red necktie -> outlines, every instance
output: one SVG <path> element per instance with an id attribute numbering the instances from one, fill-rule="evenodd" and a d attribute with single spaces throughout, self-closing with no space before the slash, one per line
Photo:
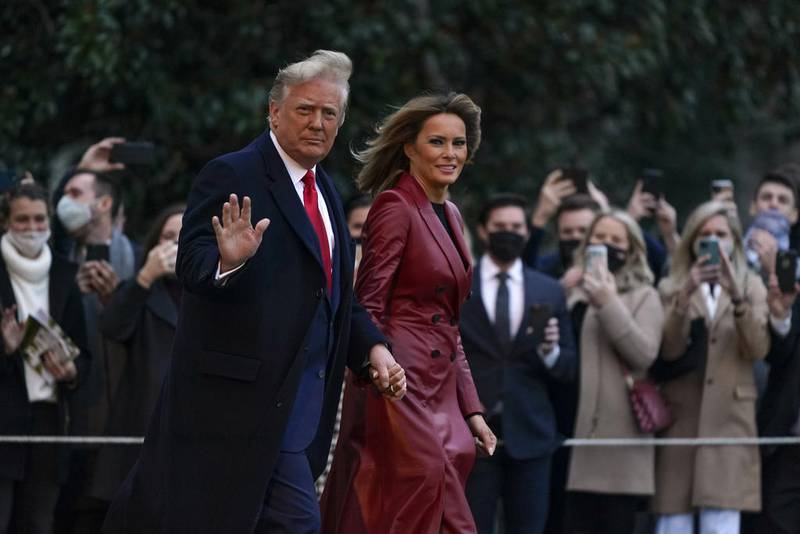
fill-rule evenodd
<path id="1" fill-rule="evenodd" d="M 332 286 L 332 270 L 329 244 L 327 234 L 321 213 L 318 204 L 318 193 L 316 187 L 314 174 L 312 170 L 308 170 L 302 180 L 304 184 L 303 200 L 305 209 L 311 223 L 317 235 L 320 246 L 320 253 L 324 270 L 326 275 L 327 285 L 328 291 Z"/>

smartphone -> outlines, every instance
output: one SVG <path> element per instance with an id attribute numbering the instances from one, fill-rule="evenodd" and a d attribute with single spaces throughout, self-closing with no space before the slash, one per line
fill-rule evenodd
<path id="1" fill-rule="evenodd" d="M 642 193 L 650 193 L 657 199 L 663 198 L 663 170 L 653 168 L 643 169 L 642 176 Z"/>
<path id="2" fill-rule="evenodd" d="M 732 200 L 733 194 L 734 189 L 733 182 L 728 179 L 720 179 L 711 181 L 711 194 L 713 198 L 726 192 Z"/>
<path id="3" fill-rule="evenodd" d="M 530 327 L 534 336 L 541 341 L 544 340 L 544 331 L 552 315 L 551 305 L 544 303 L 533 304 L 530 309 Z"/>
<path id="4" fill-rule="evenodd" d="M 153 143 L 149 142 L 128 142 L 116 144 L 112 147 L 109 159 L 110 163 L 120 163 L 134 165 L 145 165 L 152 166 L 155 162 L 155 151 Z"/>
<path id="5" fill-rule="evenodd" d="M 86 261 L 110 261 L 110 249 L 109 245 L 101 244 L 91 244 L 86 246 Z"/>
<path id="6" fill-rule="evenodd" d="M 584 271 L 596 276 L 600 271 L 600 265 L 607 267 L 608 263 L 607 256 L 607 249 L 605 245 L 588 245 L 585 250 L 584 257 Z"/>
<path id="7" fill-rule="evenodd" d="M 576 190 L 576 194 L 589 194 L 588 183 L 588 170 L 576 167 L 570 167 L 562 169 L 562 180 L 571 180 Z"/>
<path id="8" fill-rule="evenodd" d="M 798 258 L 798 252 L 792 249 L 787 250 L 781 250 L 777 252 L 775 270 L 781 292 L 786 293 L 790 293 L 794 292 L 797 278 Z"/>
<path id="9" fill-rule="evenodd" d="M 706 265 L 716 265 L 720 263 L 720 257 L 719 240 L 715 237 L 704 237 L 699 240 L 698 247 L 698 258 L 706 255 L 710 256 L 710 258 Z"/>

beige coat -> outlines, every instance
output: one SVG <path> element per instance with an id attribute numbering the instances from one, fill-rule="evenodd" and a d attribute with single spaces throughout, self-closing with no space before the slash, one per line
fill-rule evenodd
<path id="1" fill-rule="evenodd" d="M 713 321 L 709 320 L 705 299 L 699 290 L 691 298 L 688 311 L 682 316 L 675 308 L 675 296 L 666 290 L 671 281 L 665 280 L 661 287 L 667 318 L 665 324 L 662 354 L 665 359 L 680 357 L 686 351 L 690 321 L 699 317 L 705 317 L 709 334 L 707 363 L 704 369 L 698 369 L 665 384 L 661 390 L 672 407 L 675 423 L 661 437 L 756 437 L 755 404 L 757 394 L 753 374 L 753 361 L 765 356 L 769 349 L 768 316 L 765 287 L 757 275 L 748 275 L 745 284 L 745 313 L 740 317 L 734 318 L 734 308 L 727 294 L 722 291 Z M 723 446 L 719 447 L 662 447 L 658 449 L 656 469 L 657 490 L 653 503 L 653 511 L 664 514 L 689 513 L 695 508 L 702 507 L 756 511 L 760 509 L 760 466 L 758 449 L 754 446 Z"/>
<path id="2" fill-rule="evenodd" d="M 586 313 L 580 335 L 580 396 L 575 432 L 575 438 L 629 438 L 652 437 L 639 431 L 631 409 L 621 363 L 623 359 L 634 376 L 643 376 L 658 354 L 663 327 L 664 313 L 658 294 L 652 286 L 642 286 L 622 294 L 598 310 L 590 306 Z M 654 452 L 651 446 L 632 447 L 577 447 L 572 450 L 567 487 L 568 490 L 618 494 L 651 495 L 654 491 Z"/>

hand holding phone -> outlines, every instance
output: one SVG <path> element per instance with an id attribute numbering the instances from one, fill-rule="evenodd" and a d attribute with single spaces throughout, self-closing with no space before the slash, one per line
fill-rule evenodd
<path id="1" fill-rule="evenodd" d="M 584 257 L 584 272 L 598 278 L 604 269 L 607 270 L 608 261 L 607 256 L 607 249 L 605 245 L 588 245 L 585 250 Z"/>
<path id="2" fill-rule="evenodd" d="M 663 171 L 659 169 L 649 168 L 643 170 L 642 177 L 642 193 L 649 193 L 657 200 L 663 197 Z"/>
<path id="3" fill-rule="evenodd" d="M 149 142 L 126 142 L 114 144 L 111 149 L 109 159 L 109 163 L 121 163 L 127 165 L 141 165 L 152 166 L 155 162 L 155 151 L 153 143 Z"/>
<path id="4" fill-rule="evenodd" d="M 572 182 L 575 188 L 575 194 L 589 194 L 588 181 L 588 170 L 576 167 L 568 167 L 563 169 L 562 170 L 562 180 L 568 180 Z"/>
<path id="5" fill-rule="evenodd" d="M 536 336 L 537 342 L 540 343 L 544 341 L 545 334 L 545 330 L 552 315 L 552 310 L 549 304 L 543 303 L 530 305 L 530 320 L 529 327 L 534 336 Z"/>
<path id="6" fill-rule="evenodd" d="M 798 253 L 794 250 L 790 249 L 778 251 L 776 260 L 775 273 L 778 281 L 778 285 L 782 293 L 786 294 L 795 292 L 795 286 L 797 281 L 798 259 Z"/>

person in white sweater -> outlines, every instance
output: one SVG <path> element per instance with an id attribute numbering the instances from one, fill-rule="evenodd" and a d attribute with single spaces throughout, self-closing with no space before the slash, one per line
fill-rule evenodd
<path id="1" fill-rule="evenodd" d="M 71 339 L 80 347 L 85 346 L 86 334 L 80 292 L 75 281 L 76 266 L 52 254 L 48 242 L 50 235 L 50 215 L 46 192 L 37 184 L 22 184 L 6 193 L 2 207 L 6 230 L 0 239 L 0 325 L 2 333 L 2 351 L 0 363 L 0 431 L 4 434 L 30 434 L 51 435 L 66 434 L 70 428 L 69 400 L 89 359 L 84 349 L 76 360 L 60 361 L 52 350 L 41 355 L 41 366 L 37 366 L 23 357 L 21 348 L 27 317 L 42 311 L 53 317 Z M 0 534 L 7 532 L 14 516 L 16 533 L 53 533 L 53 517 L 61 483 L 65 482 L 68 466 L 69 449 L 47 445 L 0 445 Z"/>

